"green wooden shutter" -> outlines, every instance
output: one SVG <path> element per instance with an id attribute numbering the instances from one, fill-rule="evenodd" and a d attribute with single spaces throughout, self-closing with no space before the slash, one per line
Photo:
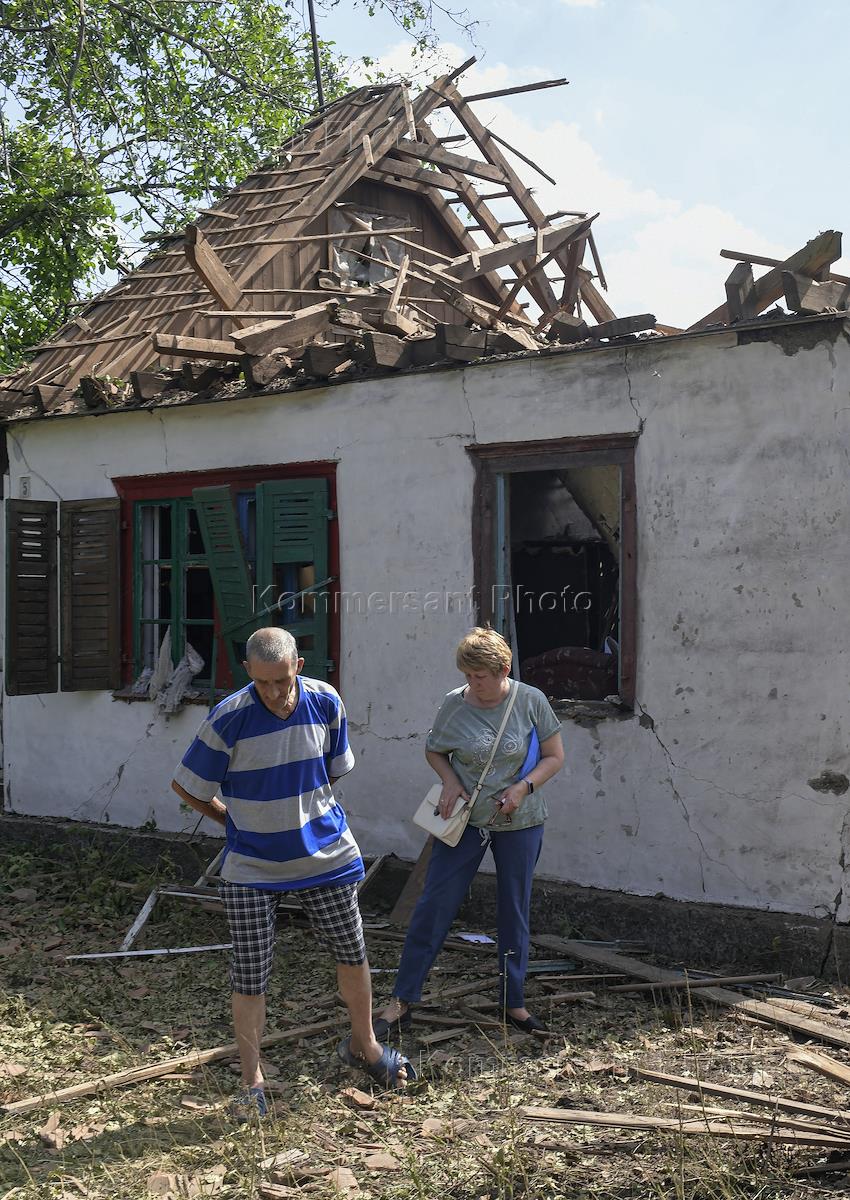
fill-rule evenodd
<path id="1" fill-rule="evenodd" d="M 242 664 L 244 643 L 251 633 L 263 623 L 255 616 L 251 583 L 240 537 L 230 491 L 226 485 L 194 489 L 192 494 L 205 547 L 220 623 L 220 634 L 225 643 L 234 684 L 240 687 L 249 681 Z"/>
<path id="2" fill-rule="evenodd" d="M 120 539 L 120 501 L 116 498 L 60 502 L 61 635 L 62 641 L 61 683 L 63 691 L 114 689 L 121 684 L 119 543 Z"/>
<path id="3" fill-rule="evenodd" d="M 315 571 L 315 583 L 320 584 L 328 578 L 328 480 L 318 478 L 267 482 L 257 486 L 257 563 L 258 607 L 270 605 L 277 599 L 279 574 L 275 569 L 286 565 L 313 564 Z M 315 614 L 286 623 L 286 615 L 268 615 L 268 623 L 281 623 L 299 640 L 299 649 L 305 660 L 304 674 L 326 680 L 333 665 L 328 659 L 328 636 L 329 610 L 326 587 L 317 595 Z M 297 585 L 289 590 L 299 591 Z"/>
<path id="4" fill-rule="evenodd" d="M 57 523 L 56 504 L 51 501 L 8 500 L 6 509 L 7 553 L 7 605 L 6 690 L 9 695 L 26 695 L 56 692 L 58 688 L 57 601 Z"/>

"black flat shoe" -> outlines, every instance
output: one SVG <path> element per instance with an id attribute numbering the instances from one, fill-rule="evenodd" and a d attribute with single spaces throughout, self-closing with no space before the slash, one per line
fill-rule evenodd
<path id="1" fill-rule="evenodd" d="M 401 1034 L 410 1030 L 412 1023 L 412 1010 L 408 1007 L 404 1013 L 391 1022 L 382 1017 L 373 1018 L 372 1027 L 376 1038 L 380 1043 L 390 1039 L 398 1038 Z"/>
<path id="2" fill-rule="evenodd" d="M 548 1036 L 552 1032 L 542 1022 L 532 1015 L 524 1019 L 514 1016 L 504 1009 L 501 1014 L 502 1018 L 506 1023 L 523 1032 L 539 1036 Z"/>

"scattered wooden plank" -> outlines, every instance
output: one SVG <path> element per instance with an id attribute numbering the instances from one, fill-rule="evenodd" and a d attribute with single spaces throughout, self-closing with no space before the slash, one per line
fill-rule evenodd
<path id="1" fill-rule="evenodd" d="M 689 990 L 711 986 L 725 986 L 737 984 L 766 983 L 776 982 L 782 979 L 781 973 L 763 975 L 748 975 L 717 977 L 708 979 L 688 977 L 662 982 L 654 982 L 632 983 L 610 987 L 608 991 L 621 993 L 642 992 L 660 990 Z"/>
<path id="2" fill-rule="evenodd" d="M 245 303 L 243 293 L 201 230 L 197 225 L 189 224 L 186 229 L 184 247 L 186 258 L 199 278 L 224 309 L 237 311 L 245 307 Z M 236 317 L 231 319 L 243 325 L 253 319 L 250 315 L 246 318 Z"/>
<path id="3" fill-rule="evenodd" d="M 127 1086 L 165 1075 L 181 1068 L 193 1068 L 239 1055 L 236 1041 L 201 1051 L 193 1051 L 158 1063 L 130 1068 L 65 1088 L 1 1105 L 0 1111 L 10 1115 L 29 1112 L 45 1105 L 59 1104 L 121 1086 Z M 342 1014 L 328 1020 L 268 1034 L 261 1039 L 260 1045 L 264 1048 L 284 1042 L 295 1041 L 337 1028 L 346 1020 Z"/>
<path id="4" fill-rule="evenodd" d="M 751 263 L 738 263 L 727 278 L 725 286 L 730 321 L 738 321 L 750 319 L 756 315 L 755 284 Z"/>
<path id="5" fill-rule="evenodd" d="M 145 949 L 146 950 L 122 950 L 110 952 L 86 953 L 69 955 L 65 955 L 65 961 L 75 961 L 112 959 L 132 957 L 165 957 L 206 952 L 228 950 L 232 948 L 232 943 L 185 947 Z"/>
<path id="6" fill-rule="evenodd" d="M 763 1105 L 769 1108 L 828 1121 L 836 1120 L 845 1121 L 850 1117 L 850 1113 L 835 1109 L 776 1095 L 714 1083 L 708 1080 L 670 1074 L 647 1069 L 630 1068 L 632 1075 L 645 1081 L 668 1086 L 681 1090 L 739 1100 L 751 1104 Z"/>
<path id="7" fill-rule="evenodd" d="M 780 1144 L 843 1148 L 850 1146 L 850 1132 L 830 1134 L 792 1130 L 779 1130 L 772 1127 L 765 1128 L 746 1124 L 745 1120 L 738 1122 L 709 1120 L 704 1118 L 681 1119 L 623 1113 L 613 1113 L 571 1109 L 530 1107 L 524 1106 L 519 1109 L 520 1115 L 530 1121 L 558 1124 L 578 1124 L 622 1128 L 653 1130 L 688 1135 L 703 1135 L 749 1141 L 766 1140 Z"/>
<path id="8" fill-rule="evenodd" d="M 596 993 L 592 991 L 570 991 L 548 995 L 543 998 L 546 1004 L 556 1005 L 576 1002 L 586 999 L 596 999 Z M 468 1002 L 469 1007 L 477 1010 L 488 1011 L 500 1008 L 500 1004 L 496 999 L 478 1002 Z"/>
<path id="9" fill-rule="evenodd" d="M 434 1045 L 461 1037 L 471 1032 L 470 1026 L 469 1022 L 465 1022 L 463 1026 L 439 1031 L 422 1036 L 418 1039 L 421 1044 L 429 1048 Z"/>
<path id="10" fill-rule="evenodd" d="M 847 310 L 850 306 L 850 284 L 844 284 L 836 281 L 816 282 L 805 276 L 790 272 L 782 272 L 782 278 L 785 298 L 788 308 L 793 311 L 808 314 L 820 314 L 830 309 Z"/>
<path id="11" fill-rule="evenodd" d="M 741 1015 L 754 1017 L 780 1027 L 790 1029 L 821 1041 L 844 1048 L 850 1048 L 850 1030 L 818 1020 L 792 1013 L 768 1002 L 746 998 L 738 993 L 717 986 L 695 989 L 693 996 L 702 1002 L 718 1004 L 729 1008 Z M 531 940 L 536 944 L 574 958 L 615 970 L 621 970 L 637 978 L 653 982 L 662 982 L 680 979 L 679 975 L 675 972 L 652 966 L 640 960 L 609 949 L 551 935 L 534 935 Z"/>
<path id="12" fill-rule="evenodd" d="M 412 870 L 409 875 L 401 892 L 388 918 L 391 924 L 406 928 L 423 888 L 433 846 L 433 837 L 429 836 Z"/>
<path id="13" fill-rule="evenodd" d="M 850 1086 L 850 1067 L 822 1053 L 801 1048 L 790 1051 L 787 1056 L 788 1060 L 807 1067 L 825 1076 L 846 1086 Z"/>
<path id="14" fill-rule="evenodd" d="M 218 361 L 238 361 L 242 356 L 242 351 L 234 342 L 230 341 L 190 337 L 173 334 L 153 333 L 152 338 L 154 350 L 160 355 L 181 358 L 208 359 Z"/>
<path id="15" fill-rule="evenodd" d="M 417 1009 L 415 1019 L 416 1024 L 423 1023 L 451 1027 L 468 1027 L 472 1024 L 481 1029 L 503 1029 L 502 1023 L 491 1019 L 482 1017 L 470 1011 L 471 1015 L 464 1017 L 451 1017 L 441 1013 L 429 1013 Z"/>
<path id="16" fill-rule="evenodd" d="M 779 1116 L 775 1113 L 757 1112 L 750 1112 L 716 1106 L 700 1104 L 679 1103 L 678 1107 L 681 1111 L 696 1112 L 710 1118 L 717 1118 L 771 1125 L 776 1127 L 794 1129 L 830 1135 L 836 1132 L 832 1126 L 810 1122 L 797 1118 Z M 850 1141 L 850 1132 L 847 1133 L 848 1139 Z"/>
<path id="17" fill-rule="evenodd" d="M 798 251 L 754 282 L 753 302 L 757 313 L 784 296 L 783 273 L 797 273 L 813 277 L 841 257 L 841 232 L 833 230 L 827 230 L 808 242 Z M 688 330 L 699 330 L 715 324 L 727 323 L 730 318 L 728 304 L 723 304 L 690 326 Z"/>
<path id="18" fill-rule="evenodd" d="M 656 318 L 654 314 L 640 314 L 626 317 L 617 318 L 589 327 L 588 336 L 594 340 L 609 339 L 628 335 L 654 328 L 656 323 Z"/>

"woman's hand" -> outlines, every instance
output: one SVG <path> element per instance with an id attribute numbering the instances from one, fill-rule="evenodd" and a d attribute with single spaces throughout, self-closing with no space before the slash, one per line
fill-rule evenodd
<path id="1" fill-rule="evenodd" d="M 524 780 L 510 786 L 502 795 L 499 801 L 499 808 L 497 814 L 507 818 L 511 817 L 514 812 L 518 809 L 528 793 L 528 788 Z"/>
<path id="2" fill-rule="evenodd" d="M 443 780 L 443 786 L 439 806 L 440 815 L 444 819 L 448 819 L 453 813 L 459 798 L 466 802 L 470 799 L 456 775 L 452 780 Z"/>

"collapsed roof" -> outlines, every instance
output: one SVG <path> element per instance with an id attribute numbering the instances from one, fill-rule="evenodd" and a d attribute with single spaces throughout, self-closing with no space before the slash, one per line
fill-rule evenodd
<path id="1" fill-rule="evenodd" d="M 0 382 L 0 414 L 7 420 L 166 404 L 248 389 L 279 391 L 311 381 L 510 353 L 536 352 L 553 343 L 580 345 L 618 338 L 684 332 L 658 323 L 651 313 L 617 319 L 599 289 L 607 287 L 592 232 L 593 215 L 575 212 L 545 214 L 500 147 L 548 179 L 542 169 L 480 122 L 471 102 L 566 83 L 556 80 L 463 97 L 454 84 L 473 58 L 411 98 L 406 83 L 361 87 L 325 108 L 282 148 L 276 162 L 258 169 L 114 286 L 81 307 L 79 314 L 34 351 L 30 363 Z M 784 263 L 722 250 L 739 261 L 727 283 L 727 302 L 690 329 L 752 319 L 783 294 L 794 312 L 847 308 L 850 281 L 828 271 L 841 252 L 841 234 L 828 230 Z M 465 133 L 439 137 L 428 118 L 445 106 Z M 509 201 L 520 213 L 517 219 L 500 219 L 489 205 L 494 201 Z M 480 157 L 470 158 L 446 147 L 458 141 L 472 141 Z M 460 203 L 474 223 L 466 225 L 451 205 Z M 531 230 L 513 239 L 506 230 L 518 224 Z M 771 266 L 766 275 L 754 280 L 753 264 Z M 481 245 L 472 234 L 484 234 L 492 244 Z"/>

